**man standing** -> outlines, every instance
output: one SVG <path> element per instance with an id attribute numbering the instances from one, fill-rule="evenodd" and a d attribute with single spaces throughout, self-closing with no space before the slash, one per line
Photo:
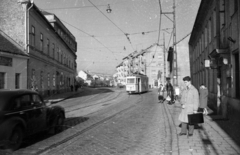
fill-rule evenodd
<path id="1" fill-rule="evenodd" d="M 170 82 L 170 78 L 166 78 L 167 82 L 165 88 L 167 92 L 167 97 L 170 97 L 170 101 L 169 102 L 168 100 L 169 104 L 173 104 L 174 102 L 174 92 L 172 84 Z"/>
<path id="2" fill-rule="evenodd" d="M 188 136 L 192 136 L 193 134 L 194 128 L 194 124 L 189 124 L 188 121 L 188 114 L 198 113 L 197 112 L 199 104 L 199 96 L 198 91 L 191 83 L 191 78 L 188 76 L 187 76 L 183 78 L 183 82 L 184 81 L 186 87 L 182 92 L 181 98 L 180 102 L 182 107 L 182 110 L 179 116 L 179 120 L 181 121 L 181 131 L 178 136 L 187 135 L 187 126 L 188 128 Z"/>

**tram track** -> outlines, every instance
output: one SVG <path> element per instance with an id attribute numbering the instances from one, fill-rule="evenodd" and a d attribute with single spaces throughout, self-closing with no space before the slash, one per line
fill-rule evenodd
<path id="1" fill-rule="evenodd" d="M 129 106 L 129 105 L 114 113 L 107 117 L 96 122 L 85 128 L 81 130 L 76 132 L 70 136 L 68 136 L 62 140 L 58 142 L 48 146 L 43 149 L 39 150 L 34 154 L 39 155 L 43 155 L 48 153 L 48 151 L 66 143 L 69 143 L 66 145 L 70 145 L 71 144 L 70 139 L 73 142 L 79 139 L 77 137 L 86 132 L 92 129 L 97 127 L 103 123 L 107 121 L 109 121 L 115 117 L 133 109 L 137 104 L 135 103 L 138 103 L 142 101 L 142 97 L 141 95 L 139 99 L 139 96 L 136 101 Z M 127 103 L 127 101 L 124 101 L 129 99 L 129 97 L 124 100 L 120 102 Z M 122 106 L 124 106 L 123 103 Z"/>
<path id="2" fill-rule="evenodd" d="M 67 109 L 70 109 L 70 107 L 77 107 L 77 108 L 69 110 L 66 110 L 65 113 L 67 113 L 75 111 L 86 108 L 90 108 L 88 107 L 99 105 L 104 103 L 109 102 L 118 98 L 123 92 L 121 92 L 116 95 L 118 96 L 114 96 L 114 97 L 107 100 L 103 100 L 103 101 L 88 105 L 85 104 L 84 106 L 80 107 L 78 106 L 80 105 L 76 106 L 77 105 L 71 106 L 67 106 L 63 108 Z"/>

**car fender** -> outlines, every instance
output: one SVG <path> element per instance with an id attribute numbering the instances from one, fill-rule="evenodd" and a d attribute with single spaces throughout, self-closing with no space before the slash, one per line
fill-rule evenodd
<path id="1" fill-rule="evenodd" d="M 62 107 L 58 106 L 53 106 L 49 109 L 48 116 L 48 123 L 47 123 L 49 127 L 53 126 L 56 119 L 59 115 L 59 114 L 63 114 L 65 120 L 65 111 Z"/>
<path id="2" fill-rule="evenodd" d="M 20 118 L 16 117 L 11 117 L 13 118 L 8 119 L 2 123 L 1 122 L 0 129 L 0 146 L 7 140 L 8 140 L 12 133 L 12 129 L 13 130 L 15 126 L 20 125 L 23 129 L 24 131 L 26 128 L 26 124 L 24 120 Z"/>

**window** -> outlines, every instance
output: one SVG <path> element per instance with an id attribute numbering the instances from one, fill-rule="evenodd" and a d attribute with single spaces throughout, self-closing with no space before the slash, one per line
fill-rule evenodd
<path id="1" fill-rule="evenodd" d="M 53 55 L 52 55 L 54 59 L 55 55 L 55 44 L 53 42 L 53 50 L 52 48 Z"/>
<path id="2" fill-rule="evenodd" d="M 211 22 L 212 24 L 211 17 L 208 22 L 208 43 L 210 43 L 212 39 L 212 32 L 211 34 L 212 30 L 211 28 L 212 28 Z"/>
<path id="3" fill-rule="evenodd" d="M 229 5 L 230 9 L 229 7 L 230 15 L 231 16 L 233 16 L 236 11 L 238 10 L 238 5 L 237 7 L 238 3 L 238 0 L 231 0 L 229 1 Z"/>
<path id="4" fill-rule="evenodd" d="M 208 33 L 207 29 L 207 25 L 205 28 L 204 35 L 205 39 L 204 40 L 205 46 L 204 47 L 206 48 L 208 44 L 208 35 L 207 31 Z"/>
<path id="5" fill-rule="evenodd" d="M 57 58 L 56 58 L 58 62 L 59 60 L 59 48 L 57 46 Z"/>
<path id="6" fill-rule="evenodd" d="M 53 76 L 53 85 L 55 88 L 55 73 Z"/>
<path id="7" fill-rule="evenodd" d="M 133 78 L 128 78 L 127 80 L 127 84 L 128 82 L 130 84 L 135 82 L 135 79 Z"/>
<path id="8" fill-rule="evenodd" d="M 35 28 L 36 27 L 32 26 L 31 33 L 32 37 L 31 38 L 31 42 L 32 44 L 30 45 L 35 46 Z"/>
<path id="9" fill-rule="evenodd" d="M 13 105 L 11 109 L 14 110 L 26 109 L 27 108 L 31 105 L 31 100 L 30 95 L 24 95 L 19 97 L 18 97 L 13 100 Z"/>
<path id="10" fill-rule="evenodd" d="M 234 0 L 234 11 L 236 12 L 238 9 L 238 0 Z"/>
<path id="11" fill-rule="evenodd" d="M 40 95 L 34 94 L 32 97 L 34 105 L 38 104 L 36 105 L 42 105 L 43 102 L 42 101 L 40 97 L 38 96 Z"/>
<path id="12" fill-rule="evenodd" d="M 47 55 L 51 54 L 50 53 L 50 42 L 48 38 L 47 40 Z"/>
<path id="13" fill-rule="evenodd" d="M 48 88 L 49 86 L 50 88 L 50 74 L 48 72 L 47 77 Z"/>
<path id="14" fill-rule="evenodd" d="M 43 81 L 44 83 L 43 78 L 43 71 L 41 71 L 40 74 L 40 81 L 42 91 L 44 88 Z"/>
<path id="15" fill-rule="evenodd" d="M 0 72 L 0 89 L 4 89 L 5 87 L 5 73 L 4 72 Z"/>
<path id="16" fill-rule="evenodd" d="M 216 9 L 214 9 L 213 16 L 213 37 L 217 36 L 216 35 L 216 21 L 217 23 L 216 18 Z"/>
<path id="17" fill-rule="evenodd" d="M 40 33 L 40 51 L 43 52 L 43 35 L 44 34 Z"/>
<path id="18" fill-rule="evenodd" d="M 16 73 L 15 76 L 15 89 L 19 89 L 20 87 L 20 73 Z"/>
<path id="19" fill-rule="evenodd" d="M 240 84 L 239 80 L 240 76 L 239 71 L 239 63 L 240 65 L 239 58 L 239 54 L 238 53 L 234 55 L 235 67 L 234 66 L 235 76 L 235 86 L 236 98 L 238 98 L 239 100 L 240 96 Z"/>
<path id="20" fill-rule="evenodd" d="M 62 64 L 63 60 L 63 54 L 61 52 L 61 59 L 60 61 Z"/>
<path id="21" fill-rule="evenodd" d="M 219 2 L 220 6 L 219 5 L 220 9 L 219 11 L 220 13 L 220 24 L 222 29 L 225 25 L 225 0 L 220 0 L 220 4 Z"/>

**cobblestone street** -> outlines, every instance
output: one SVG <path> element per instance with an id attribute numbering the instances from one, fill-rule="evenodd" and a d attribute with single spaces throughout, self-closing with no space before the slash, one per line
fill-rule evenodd
<path id="1" fill-rule="evenodd" d="M 232 125 L 234 120 L 222 121 L 218 121 L 214 119 L 215 115 L 204 116 L 204 124 L 200 124 L 197 129 L 195 129 L 193 137 L 183 136 L 177 136 L 180 131 L 178 116 L 181 110 L 178 102 L 172 105 L 159 103 L 157 99 L 157 91 L 153 89 L 150 92 L 139 95 L 128 95 L 119 90 L 121 101 L 110 106 L 95 113 L 81 117 L 81 122 L 77 123 L 73 120 L 67 123 L 71 126 L 63 132 L 26 148 L 21 149 L 13 153 L 17 155 L 22 154 L 31 154 L 54 155 L 62 154 L 63 155 L 136 155 L 240 155 L 239 136 L 232 137 L 234 133 L 238 133 L 239 127 L 235 125 Z M 72 96 L 76 93 L 69 93 L 65 95 L 65 98 Z M 75 101 L 73 97 L 70 101 Z M 228 126 L 226 130 L 223 126 Z M 68 100 L 64 101 L 67 105 Z M 58 99 L 57 95 L 56 98 L 51 100 Z M 231 129 L 229 134 L 229 126 Z"/>
<path id="2" fill-rule="evenodd" d="M 240 148 L 232 138 L 222 129 L 218 125 L 210 116 L 205 116 L 205 123 L 198 126 L 198 129 L 195 129 L 193 137 L 181 136 L 176 135 L 180 132 L 178 117 L 180 110 L 179 102 L 172 105 L 158 103 L 155 92 L 153 91 L 147 96 L 153 100 L 143 100 L 135 107 L 130 110 L 123 113 L 105 122 L 96 128 L 90 130 L 69 143 L 47 152 L 46 154 L 78 154 L 89 155 L 87 154 L 96 155 L 109 155 L 113 154 L 120 155 L 167 155 L 165 154 L 174 155 L 236 155 L 240 154 Z M 232 130 L 237 130 L 233 128 Z"/>
<path id="3" fill-rule="evenodd" d="M 141 94 L 144 96 L 138 105 L 105 122 L 97 127 L 84 133 L 84 134 L 73 140 L 64 147 L 61 146 L 47 153 L 48 154 L 81 154 L 85 155 L 90 154 L 100 154 L 104 155 L 117 154 L 135 155 L 142 154 L 165 154 L 169 152 L 169 145 L 170 137 L 168 117 L 163 104 L 159 104 L 156 100 L 152 101 L 146 98 L 146 95 L 151 98 L 155 98 L 155 93 L 149 94 Z M 139 97 L 137 96 L 130 96 L 133 97 Z"/>

